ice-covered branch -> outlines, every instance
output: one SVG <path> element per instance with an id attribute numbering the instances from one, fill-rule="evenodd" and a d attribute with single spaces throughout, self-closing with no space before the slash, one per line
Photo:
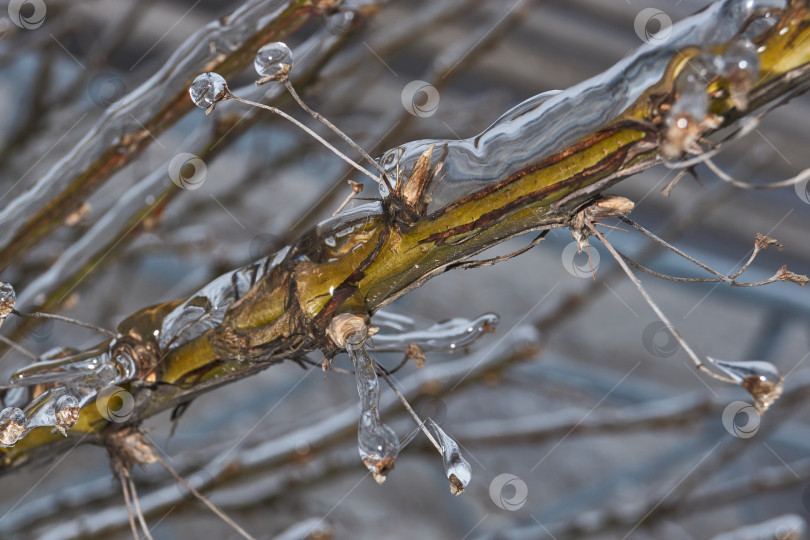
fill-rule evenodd
<path id="1" fill-rule="evenodd" d="M 119 338 L 100 345 L 113 359 L 123 352 L 131 354 L 135 373 L 121 384 L 135 396 L 134 422 L 188 400 L 203 392 L 319 348 L 330 358 L 337 350 L 326 333 L 335 317 L 350 312 L 367 316 L 435 276 L 505 240 L 530 231 L 571 226 L 579 209 L 616 182 L 665 160 L 687 160 L 711 147 L 707 139 L 714 131 L 792 94 L 807 81 L 810 62 L 810 14 L 804 2 L 793 1 L 776 10 L 771 2 L 725 0 L 676 25 L 667 43 L 644 46 L 605 73 L 564 91 L 536 96 L 504 114 L 487 131 L 472 139 L 415 141 L 385 153 L 379 162 L 393 182 L 390 190 L 383 181 L 379 200 L 346 211 L 315 226 L 277 254 L 225 274 L 184 301 L 166 303 L 136 313 L 118 327 Z M 26 437 L 2 455 L 7 466 L 29 457 L 31 450 L 54 442 L 57 436 L 41 431 L 36 438 Z M 73 433 L 97 435 L 107 423 L 92 407 L 84 407 Z M 753 24 L 764 5 L 776 14 L 763 24 Z M 724 68 L 702 70 L 704 58 L 724 60 Z M 696 68 L 705 80 L 689 78 Z M 749 42 L 757 45 L 754 63 Z"/>

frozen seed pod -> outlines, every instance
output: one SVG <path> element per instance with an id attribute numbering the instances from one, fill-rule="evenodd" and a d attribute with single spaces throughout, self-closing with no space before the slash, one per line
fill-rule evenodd
<path id="1" fill-rule="evenodd" d="M 0 327 L 2 325 L 8 315 L 10 315 L 15 306 L 16 300 L 16 294 L 14 289 L 11 284 L 4 282 L 0 282 Z"/>
<path id="2" fill-rule="evenodd" d="M 442 456 L 445 473 L 450 483 L 450 491 L 455 495 L 460 495 L 464 490 L 471 480 L 471 465 L 461 455 L 458 444 L 453 438 L 446 434 L 438 424 L 431 419 L 428 419 L 428 425 L 434 435 L 437 439 L 442 449 Z"/>
<path id="3" fill-rule="evenodd" d="M 21 437 L 25 433 L 26 427 L 26 417 L 22 410 L 16 407 L 9 407 L 0 411 L 0 446 L 6 447 L 13 446 Z"/>
<path id="4" fill-rule="evenodd" d="M 274 42 L 266 45 L 260 48 L 255 57 L 254 64 L 255 69 L 259 76 L 262 77 L 261 82 L 267 82 L 273 80 L 284 80 L 287 76 L 292 67 L 293 63 L 292 51 L 284 42 Z"/>
<path id="5" fill-rule="evenodd" d="M 224 78 L 217 73 L 207 72 L 199 75 L 195 78 L 189 89 L 190 96 L 195 105 L 201 108 L 207 109 L 223 98 L 227 89 L 227 84 Z"/>
<path id="6" fill-rule="evenodd" d="M 55 420 L 54 427 L 63 435 L 67 436 L 67 431 L 73 427 L 79 418 L 79 400 L 74 396 L 69 393 L 58 398 L 55 405 Z"/>
<path id="7" fill-rule="evenodd" d="M 761 413 L 765 412 L 772 403 L 781 395 L 783 388 L 782 383 L 783 379 L 778 370 L 773 364 L 763 361 L 742 361 L 738 362 L 724 361 L 709 357 L 710 362 L 727 374 L 754 397 L 756 409 Z"/>

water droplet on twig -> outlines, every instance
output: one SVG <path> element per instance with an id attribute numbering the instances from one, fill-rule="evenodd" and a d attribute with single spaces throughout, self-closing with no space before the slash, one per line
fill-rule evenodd
<path id="1" fill-rule="evenodd" d="M 781 395 L 783 388 L 782 383 L 783 379 L 778 370 L 773 364 L 763 361 L 744 361 L 736 362 L 720 360 L 708 357 L 709 361 L 727 374 L 748 392 L 755 400 L 755 406 L 760 413 L 765 412 L 772 403 Z"/>
<path id="2" fill-rule="evenodd" d="M 207 109 L 223 98 L 227 89 L 227 84 L 224 78 L 217 73 L 207 72 L 199 75 L 195 78 L 189 89 L 190 96 L 195 105 L 201 108 Z"/>
<path id="3" fill-rule="evenodd" d="M 261 84 L 274 80 L 285 80 L 292 67 L 293 63 L 292 51 L 284 42 L 274 42 L 266 45 L 260 48 L 256 55 L 254 62 L 254 67 L 258 75 L 262 77 L 256 84 Z"/>
<path id="4" fill-rule="evenodd" d="M 442 449 L 442 457 L 446 475 L 450 483 L 450 490 L 454 495 L 458 495 L 462 493 L 471 480 L 471 468 L 469 463 L 461 456 L 458 444 L 453 438 L 446 434 L 438 424 L 431 419 L 428 419 L 428 426 L 438 441 Z"/>
<path id="5" fill-rule="evenodd" d="M 357 388 L 361 403 L 361 416 L 358 428 L 358 449 L 361 457 L 377 483 L 382 484 L 393 467 L 400 447 L 399 439 L 390 427 L 380 421 L 379 408 L 380 391 L 378 378 L 374 366 L 374 362 L 365 347 L 365 332 L 359 331 L 345 338 L 346 348 L 355 368 Z"/>

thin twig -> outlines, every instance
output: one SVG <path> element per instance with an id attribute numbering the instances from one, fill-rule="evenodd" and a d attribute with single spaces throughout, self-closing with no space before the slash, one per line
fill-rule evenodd
<path id="1" fill-rule="evenodd" d="M 35 362 L 39 361 L 39 357 L 22 346 L 10 339 L 5 336 L 0 334 L 0 342 L 8 345 Z"/>
<path id="2" fill-rule="evenodd" d="M 676 338 L 687 354 L 692 360 L 698 370 L 702 371 L 712 377 L 725 382 L 733 384 L 738 384 L 734 379 L 720 375 L 708 369 L 651 297 L 621 256 L 615 249 L 589 220 L 585 220 L 585 224 L 607 249 L 631 280 L 644 298 L 659 318 Z"/>
<path id="3" fill-rule="evenodd" d="M 13 309 L 11 313 L 23 318 L 31 318 L 50 319 L 57 320 L 93 330 L 109 337 L 114 338 L 118 337 L 116 333 L 104 328 L 66 316 L 56 314 L 40 312 L 26 313 Z"/>
<path id="4" fill-rule="evenodd" d="M 366 151 L 347 135 L 327 119 L 312 109 L 303 101 L 295 90 L 289 79 L 285 79 L 284 84 L 286 88 L 296 102 L 308 113 L 314 118 L 325 125 L 340 137 L 363 157 L 379 172 L 381 176 L 386 182 L 390 190 L 393 190 L 390 184 L 385 171 Z"/>
<path id="5" fill-rule="evenodd" d="M 732 177 L 725 172 L 710 159 L 704 159 L 704 164 L 718 176 L 723 181 L 742 189 L 776 189 L 791 186 L 810 179 L 810 168 L 805 169 L 793 177 L 780 181 L 757 185 L 737 180 Z"/>
<path id="6" fill-rule="evenodd" d="M 405 397 L 399 390 L 387 374 L 383 370 L 378 370 L 378 374 L 384 379 L 398 397 L 406 409 L 422 431 L 428 438 L 440 454 L 442 453 L 441 446 L 423 424 L 425 423 L 413 409 L 410 405 Z M 376 360 L 374 362 L 376 366 L 382 368 Z"/>
<path id="7" fill-rule="evenodd" d="M 138 540 L 139 537 L 132 510 L 132 505 L 129 490 L 129 485 L 127 481 L 125 472 L 119 468 L 117 472 L 122 488 L 125 504 L 127 511 L 130 528 L 134 539 Z"/>
<path id="8" fill-rule="evenodd" d="M 135 513 L 143 531 L 145 537 L 149 540 L 153 540 L 153 538 L 148 527 L 141 509 L 134 479 L 131 474 L 127 474 L 128 481 L 133 503 L 135 508 Z"/>
<path id="9" fill-rule="evenodd" d="M 241 98 L 226 90 L 225 99 L 231 99 L 252 106 L 264 109 L 282 117 L 295 125 L 317 140 L 345 162 L 373 180 L 377 183 L 381 183 L 381 179 L 375 176 L 341 152 L 312 130 L 305 125 L 286 113 L 275 107 L 267 105 Z"/>
<path id="10" fill-rule="evenodd" d="M 155 454 L 156 461 L 168 471 L 174 478 L 188 489 L 192 494 L 221 519 L 229 525 L 244 538 L 252 540 L 256 540 L 242 528 L 231 518 L 200 493 L 192 486 L 167 463 L 159 455 Z"/>

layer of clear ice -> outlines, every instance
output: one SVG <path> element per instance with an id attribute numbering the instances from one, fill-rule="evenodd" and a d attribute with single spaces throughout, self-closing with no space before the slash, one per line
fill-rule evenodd
<path id="1" fill-rule="evenodd" d="M 407 178 L 421 155 L 432 145 L 441 150 L 446 143 L 448 153 L 439 183 L 426 189 L 432 196 L 427 212 L 432 213 L 461 198 L 476 192 L 510 176 L 572 144 L 618 116 L 650 86 L 659 81 L 677 51 L 691 45 L 704 47 L 729 41 L 736 36 L 742 24 L 751 14 L 765 9 L 786 7 L 786 1 L 764 0 L 728 0 L 713 4 L 702 11 L 674 25 L 669 39 L 663 44 L 646 44 L 605 72 L 563 91 L 550 91 L 529 99 L 505 113 L 480 135 L 460 140 L 423 140 L 413 141 L 388 151 L 378 160 L 392 179 L 398 174 Z M 388 187 L 382 182 L 379 190 L 382 197 L 388 197 Z M 433 167 L 437 164 L 443 151 L 433 151 Z"/>

